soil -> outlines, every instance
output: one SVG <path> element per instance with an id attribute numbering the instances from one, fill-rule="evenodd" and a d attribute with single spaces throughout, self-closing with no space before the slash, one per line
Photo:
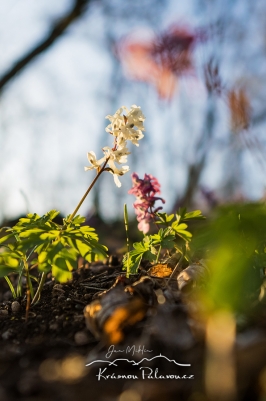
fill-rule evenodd
<path id="1" fill-rule="evenodd" d="M 48 277 L 39 302 L 31 307 L 28 321 L 25 320 L 26 297 L 14 299 L 3 281 L 0 290 L 0 368 L 0 401 L 22 400 L 27 401 L 85 401 L 89 400 L 116 401 L 187 400 L 192 401 L 215 400 L 263 400 L 266 393 L 266 319 L 265 306 L 246 319 L 244 327 L 237 336 L 237 345 L 234 351 L 236 366 L 236 381 L 235 392 L 218 394 L 206 387 L 205 378 L 206 348 L 203 329 L 197 319 L 191 316 L 187 299 L 175 288 L 169 292 L 163 279 L 152 279 L 152 289 L 148 291 L 149 285 L 134 286 L 141 276 L 136 276 L 130 282 L 123 279 L 124 275 L 118 262 L 114 257 L 113 265 L 94 265 L 81 268 L 73 274 L 73 281 L 66 284 L 58 284 Z M 104 360 L 110 345 L 106 340 L 107 326 L 99 320 L 108 318 L 99 317 L 92 332 L 87 329 L 83 308 L 98 299 L 103 304 L 105 298 L 107 306 L 102 306 L 103 311 L 111 307 L 109 314 L 116 316 L 116 323 L 116 333 L 124 333 L 120 343 L 114 348 L 124 352 L 134 344 L 134 349 L 123 359 L 119 353 L 113 353 L 109 360 L 114 362 L 120 355 L 120 359 L 115 365 L 109 366 L 94 361 L 99 359 Z M 140 294 L 145 305 L 145 313 L 141 316 L 134 312 L 134 305 L 124 307 L 126 301 L 134 293 Z M 118 311 L 127 311 L 127 325 L 122 325 L 117 315 L 111 310 L 117 302 L 125 287 L 129 288 L 122 302 L 123 308 Z M 134 365 L 127 360 L 144 358 L 150 350 L 156 358 L 145 362 L 145 370 Z M 99 369 L 105 369 L 113 378 L 106 378 L 106 373 L 99 377 Z M 187 367 L 172 364 L 174 360 L 191 366 Z M 222 377 L 227 372 L 216 372 Z M 143 370 L 147 373 L 142 379 Z"/>

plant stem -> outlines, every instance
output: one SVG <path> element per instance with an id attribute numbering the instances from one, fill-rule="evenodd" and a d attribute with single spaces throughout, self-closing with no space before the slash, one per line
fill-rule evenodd
<path id="1" fill-rule="evenodd" d="M 31 304 L 33 304 L 39 300 L 41 291 L 42 291 L 42 289 L 46 279 L 47 273 L 43 272 L 41 276 L 41 278 L 39 284 L 39 285 L 35 294 L 32 300 Z"/>
<path id="2" fill-rule="evenodd" d="M 175 278 L 179 270 L 179 268 L 184 258 L 184 255 L 183 252 L 178 262 L 174 268 L 172 273 L 170 277 L 169 276 L 168 284 L 169 286 L 170 281 L 174 278 Z"/>
<path id="3" fill-rule="evenodd" d="M 4 277 L 7 282 L 12 293 L 13 298 L 16 298 L 17 297 L 14 287 L 11 282 L 9 278 L 7 277 L 9 276 L 4 276 Z"/>
<path id="4" fill-rule="evenodd" d="M 28 266 L 27 262 L 25 260 L 24 264 L 25 263 L 26 281 L 27 290 L 26 292 L 27 296 L 26 313 L 25 319 L 27 323 L 29 314 L 30 307 L 31 293 L 30 289 L 31 285 L 30 280 Z"/>
<path id="5" fill-rule="evenodd" d="M 156 263 L 158 263 L 160 254 L 162 247 L 162 245 L 160 245 L 158 251 L 156 261 Z"/>
<path id="6" fill-rule="evenodd" d="M 17 296 L 21 296 L 22 294 L 22 286 L 21 281 L 23 273 L 24 267 L 23 268 L 23 263 L 24 262 L 20 261 L 19 274 L 17 286 Z"/>
<path id="7" fill-rule="evenodd" d="M 96 176 L 87 190 L 84 195 L 81 199 L 74 211 L 71 215 L 68 220 L 68 223 L 71 222 L 77 213 L 82 204 L 91 190 L 98 179 L 100 175 L 101 175 L 104 170 L 109 159 L 110 158 L 107 158 L 100 170 L 97 174 Z"/>
<path id="8" fill-rule="evenodd" d="M 128 205 L 124 204 L 124 216 L 125 228 L 126 234 L 127 252 L 127 269 L 126 276 L 128 279 L 130 275 L 129 260 L 129 249 L 130 251 L 129 242 L 129 238 L 128 221 L 128 217 L 127 206 Z"/>

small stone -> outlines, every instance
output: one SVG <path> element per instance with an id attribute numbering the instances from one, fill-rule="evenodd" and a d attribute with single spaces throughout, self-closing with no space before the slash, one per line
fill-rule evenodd
<path id="1" fill-rule="evenodd" d="M 83 331 L 80 331 L 76 332 L 74 336 L 74 340 L 77 345 L 83 345 L 88 344 L 89 340 L 87 333 Z"/>
<path id="2" fill-rule="evenodd" d="M 86 300 L 91 300 L 92 296 L 92 294 L 85 294 L 84 297 L 85 300 L 88 301 Z"/>
<path id="3" fill-rule="evenodd" d="M 0 312 L 0 317 L 7 317 L 8 315 L 8 311 L 5 309 L 1 309 Z"/>
<path id="4" fill-rule="evenodd" d="M 66 300 L 67 302 L 71 302 L 71 298 L 67 298 Z"/>
<path id="5" fill-rule="evenodd" d="M 11 338 L 12 338 L 13 334 L 13 332 L 9 329 L 2 334 L 2 338 L 3 340 L 7 340 Z"/>
<path id="6" fill-rule="evenodd" d="M 13 313 L 18 313 L 20 311 L 21 307 L 20 303 L 18 301 L 14 301 L 13 303 L 12 301 L 11 308 L 11 309 Z"/>
<path id="7" fill-rule="evenodd" d="M 42 315 L 37 315 L 36 318 L 36 320 L 41 321 L 43 319 Z"/>
<path id="8" fill-rule="evenodd" d="M 84 308 L 84 306 L 79 304 L 76 304 L 75 307 L 75 309 L 79 310 L 83 310 Z"/>
<path id="9" fill-rule="evenodd" d="M 52 323 L 49 325 L 49 329 L 53 331 L 54 331 L 58 330 L 59 327 L 57 323 Z"/>

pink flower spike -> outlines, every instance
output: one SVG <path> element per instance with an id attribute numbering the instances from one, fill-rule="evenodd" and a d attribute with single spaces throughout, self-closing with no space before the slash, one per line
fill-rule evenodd
<path id="1" fill-rule="evenodd" d="M 156 194 L 160 194 L 160 184 L 156 178 L 149 174 L 144 174 L 144 179 L 140 179 L 136 173 L 133 173 L 132 176 L 133 186 L 128 192 L 128 193 L 136 196 L 136 200 L 133 205 L 137 216 L 138 226 L 139 230 L 146 234 L 149 230 L 150 224 L 149 226 L 150 221 L 154 219 L 156 212 L 162 209 L 162 207 L 155 208 L 155 201 L 160 200 L 165 204 L 165 200 L 160 197 L 155 196 Z"/>

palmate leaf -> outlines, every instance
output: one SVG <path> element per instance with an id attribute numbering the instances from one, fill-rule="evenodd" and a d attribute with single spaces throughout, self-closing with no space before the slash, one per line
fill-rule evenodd
<path id="1" fill-rule="evenodd" d="M 1 277 L 5 276 L 13 272 L 19 272 L 20 270 L 20 262 L 21 258 L 23 255 L 15 250 L 10 250 L 12 249 L 6 248 L 8 249 L 0 253 L 0 277 Z"/>
<path id="2" fill-rule="evenodd" d="M 123 263 L 123 269 L 126 270 L 129 268 L 130 275 L 131 274 L 136 274 L 143 255 L 143 254 L 133 250 L 128 253 L 124 255 L 122 263 Z"/>
<path id="3" fill-rule="evenodd" d="M 64 283 L 72 279 L 72 275 L 71 271 L 69 271 L 67 266 L 64 260 L 62 258 L 61 260 L 59 259 L 56 264 L 52 265 L 52 274 L 55 279 L 61 283 Z"/>
<path id="4" fill-rule="evenodd" d="M 164 229 L 160 229 L 158 233 L 151 236 L 151 241 L 152 245 L 159 245 L 164 249 L 170 249 L 174 247 L 175 243 L 174 244 L 175 236 L 175 235 L 172 229 L 173 228 L 168 228 Z"/>
<path id="5" fill-rule="evenodd" d="M 192 237 L 192 234 L 188 231 L 185 229 L 188 227 L 187 224 L 183 223 L 179 224 L 178 220 L 171 224 L 174 231 L 175 231 L 177 235 L 186 241 L 190 241 Z"/>
<path id="6" fill-rule="evenodd" d="M 169 225 L 169 223 L 173 220 L 174 216 L 174 214 L 169 215 L 166 213 L 158 213 L 160 212 L 156 213 L 156 217 L 157 216 L 159 220 L 156 220 L 156 224 L 164 224 Z"/>
<path id="7" fill-rule="evenodd" d="M 186 221 L 184 220 L 197 219 L 205 219 L 205 217 L 203 216 L 201 211 L 200 210 L 196 210 L 191 212 L 185 213 L 185 214 L 182 219 L 182 220 Z"/>
<path id="8" fill-rule="evenodd" d="M 71 222 L 69 222 L 69 220 L 71 216 L 72 215 L 68 215 L 64 220 L 63 218 L 64 225 L 68 225 L 66 226 L 73 225 L 77 225 L 75 226 L 79 225 L 79 226 L 84 223 L 86 219 L 85 218 L 85 217 L 79 215 L 75 216 Z"/>
<path id="9" fill-rule="evenodd" d="M 78 255 L 80 255 L 88 261 L 93 261 L 95 254 L 107 257 L 107 248 L 98 243 L 98 237 L 94 228 L 87 226 L 81 226 L 85 221 L 85 217 L 77 216 L 70 222 L 64 219 L 64 225 L 60 225 L 52 221 L 60 212 L 53 210 L 41 217 L 36 214 L 28 214 L 25 218 L 21 218 L 17 224 L 11 229 L 7 229 L 7 235 L 0 239 L 0 243 L 5 243 L 8 248 L 6 252 L 0 255 L 0 265 L 5 266 L 1 268 L 4 276 L 12 269 L 17 269 L 22 258 L 27 259 L 30 254 L 34 252 L 37 256 L 33 262 L 38 264 L 38 269 L 43 272 L 47 272 L 52 269 L 52 274 L 55 274 L 55 278 L 60 281 L 65 281 L 71 278 L 71 271 L 77 268 L 77 263 Z"/>
<path id="10" fill-rule="evenodd" d="M 130 274 L 134 274 L 136 273 L 142 259 L 144 259 L 148 260 L 152 262 L 152 261 L 156 260 L 156 256 L 157 252 L 155 248 L 153 246 L 151 242 L 150 236 L 146 236 L 142 242 L 138 242 L 133 244 L 134 250 L 133 250 L 128 253 L 124 255 L 123 262 L 123 269 L 126 270 L 129 268 Z"/>

